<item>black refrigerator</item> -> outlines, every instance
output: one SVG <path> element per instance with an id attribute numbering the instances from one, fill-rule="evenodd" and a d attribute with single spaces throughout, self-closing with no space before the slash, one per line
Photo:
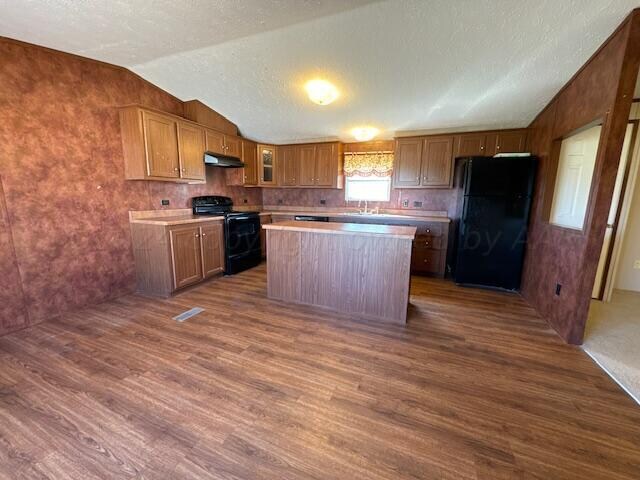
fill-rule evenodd
<path id="1" fill-rule="evenodd" d="M 475 157 L 459 159 L 457 171 L 462 181 L 458 203 L 461 208 L 458 229 L 454 270 L 454 279 L 457 284 L 493 288 L 514 291 L 519 290 L 526 243 L 528 222 L 532 199 L 537 161 L 533 156 L 515 157 Z"/>

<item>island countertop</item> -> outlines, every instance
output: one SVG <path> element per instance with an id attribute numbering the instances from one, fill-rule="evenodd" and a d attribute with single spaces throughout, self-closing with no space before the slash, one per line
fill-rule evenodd
<path id="1" fill-rule="evenodd" d="M 375 237 L 382 237 L 413 240 L 416 234 L 417 228 L 410 226 L 399 226 L 372 224 L 339 223 L 327 222 L 304 221 L 287 221 L 263 225 L 262 228 L 266 230 L 279 230 L 309 232 L 325 234 L 344 235 Z"/>

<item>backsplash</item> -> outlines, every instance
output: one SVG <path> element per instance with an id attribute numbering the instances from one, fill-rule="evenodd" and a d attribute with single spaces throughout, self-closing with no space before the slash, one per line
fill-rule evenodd
<path id="1" fill-rule="evenodd" d="M 446 211 L 450 217 L 455 215 L 457 197 L 456 190 L 452 189 L 392 189 L 390 201 L 386 202 L 369 202 L 370 208 L 414 210 Z M 293 188 L 289 189 L 266 188 L 262 190 L 262 205 L 316 207 L 320 208 L 325 207 L 333 208 L 346 207 L 357 207 L 358 202 L 346 201 L 344 190 L 328 189 L 301 189 Z M 403 207 L 404 201 L 408 202 L 408 207 Z M 323 199 L 325 203 L 321 203 Z"/>
<path id="2" fill-rule="evenodd" d="M 208 166 L 206 170 L 206 184 L 178 184 L 166 182 L 147 182 L 152 209 L 158 209 L 191 208 L 191 197 L 206 195 L 221 195 L 230 197 L 236 206 L 249 205 L 262 205 L 262 194 L 260 188 L 249 188 L 226 185 L 226 170 L 221 168 Z M 166 199 L 171 202 L 168 206 L 162 206 L 161 201 Z"/>

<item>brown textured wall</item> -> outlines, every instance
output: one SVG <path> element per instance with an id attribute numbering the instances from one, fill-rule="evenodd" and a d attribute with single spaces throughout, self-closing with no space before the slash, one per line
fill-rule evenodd
<path id="1" fill-rule="evenodd" d="M 263 205 L 301 206 L 310 207 L 356 207 L 358 202 L 345 202 L 345 190 L 321 189 L 279 189 L 265 188 L 262 195 Z M 390 202 L 370 202 L 370 206 L 391 209 L 403 209 L 402 204 L 404 200 L 409 200 L 409 210 L 447 211 L 450 216 L 454 215 L 456 207 L 456 192 L 452 189 L 392 189 Z M 422 207 L 417 208 L 412 206 L 414 201 L 422 201 Z M 320 200 L 325 200 L 326 204 L 322 205 Z"/>
<path id="2" fill-rule="evenodd" d="M 0 302 L 0 332 L 45 320 L 68 310 L 75 309 L 132 291 L 135 280 L 127 211 L 158 208 L 162 197 L 169 199 L 172 207 L 185 207 L 190 196 L 202 194 L 229 194 L 240 203 L 245 197 L 252 205 L 261 201 L 260 190 L 225 187 L 222 170 L 208 171 L 208 184 L 190 186 L 156 182 L 125 181 L 117 107 L 135 103 L 177 114 L 182 114 L 182 102 L 125 69 L 31 45 L 0 38 L 0 119 L 0 175 L 4 189 L 4 201 L 0 210 Z M 13 240 L 15 250 L 9 247 L 9 239 Z M 19 297 L 24 290 L 24 301 Z"/>
<path id="3" fill-rule="evenodd" d="M 531 151 L 540 157 L 540 164 L 523 278 L 522 294 L 549 322 L 567 342 L 578 344 L 582 343 L 586 320 L 616 174 L 632 97 L 633 86 L 640 62 L 640 18 L 637 11 L 633 13 L 603 47 L 565 87 L 531 124 Z M 555 167 L 550 151 L 553 141 L 599 118 L 604 118 L 603 132 L 594 175 L 593 186 L 584 233 L 552 226 L 544 217 L 543 198 L 553 187 L 548 175 Z M 555 295 L 556 282 L 562 284 L 561 296 Z"/>

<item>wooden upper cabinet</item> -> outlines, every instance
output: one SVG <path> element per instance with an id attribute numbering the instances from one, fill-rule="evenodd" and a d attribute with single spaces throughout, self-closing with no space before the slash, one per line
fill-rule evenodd
<path id="1" fill-rule="evenodd" d="M 178 138 L 179 150 L 180 170 L 182 178 L 205 181 L 205 169 L 204 158 L 205 146 L 204 133 L 203 129 L 192 124 L 182 122 L 178 122 Z"/>
<path id="2" fill-rule="evenodd" d="M 258 181 L 258 185 L 275 186 L 277 183 L 276 170 L 277 166 L 276 159 L 276 147 L 272 145 L 258 144 L 257 152 L 258 154 L 258 172 L 259 176 Z"/>
<path id="3" fill-rule="evenodd" d="M 485 139 L 486 137 L 484 133 L 479 134 L 464 134 L 456 137 L 455 146 L 455 157 L 457 158 L 461 157 L 480 156 L 485 156 Z"/>
<path id="4" fill-rule="evenodd" d="M 225 153 L 224 134 L 210 129 L 205 129 L 205 134 L 206 152 L 219 154 L 221 155 Z"/>
<path id="5" fill-rule="evenodd" d="M 242 139 L 236 136 L 224 134 L 215 130 L 205 129 L 206 151 L 214 154 L 225 155 L 237 158 L 241 158 L 242 153 L 242 149 L 241 145 Z"/>
<path id="6" fill-rule="evenodd" d="M 422 147 L 422 165 L 421 170 L 422 178 L 421 185 L 429 187 L 451 187 L 453 164 L 453 137 L 448 136 L 446 137 L 428 137 L 424 139 L 424 143 Z"/>
<path id="7" fill-rule="evenodd" d="M 174 288 L 178 289 L 199 282 L 202 278 L 201 246 L 200 239 L 200 227 L 191 227 L 189 228 L 178 228 L 170 230 L 170 241 Z"/>
<path id="8" fill-rule="evenodd" d="M 527 132 L 522 130 L 517 130 L 515 131 L 505 131 L 497 133 L 496 149 L 496 153 L 518 153 L 526 151 Z"/>
<path id="9" fill-rule="evenodd" d="M 156 180 L 189 183 L 205 183 L 205 168 L 203 156 L 206 142 L 202 127 L 194 123 L 176 116 L 135 106 L 124 107 L 119 111 L 124 162 L 125 178 L 129 180 Z"/>
<path id="10" fill-rule="evenodd" d="M 179 168 L 178 147 L 176 127 L 177 123 L 172 119 L 159 114 L 143 111 L 142 113 L 145 145 L 147 174 L 150 177 L 178 178 L 180 174 Z"/>
<path id="11" fill-rule="evenodd" d="M 315 185 L 320 186 L 325 186 L 329 187 L 334 186 L 338 173 L 339 160 L 335 158 L 336 154 L 334 144 L 318 144 L 315 148 L 316 163 L 315 168 Z"/>
<path id="12" fill-rule="evenodd" d="M 224 268 L 224 254 L 223 225 L 220 223 L 200 227 L 202 270 L 202 275 L 204 279 L 217 274 L 223 272 Z"/>
<path id="13" fill-rule="evenodd" d="M 296 156 L 296 151 L 295 146 L 291 145 L 283 146 L 277 148 L 278 171 L 280 172 L 280 184 L 284 186 L 293 186 L 297 185 L 298 177 L 298 162 Z"/>
<path id="14" fill-rule="evenodd" d="M 254 186 L 258 184 L 257 169 L 257 147 L 254 142 L 244 139 L 240 139 L 240 147 L 241 155 L 240 157 L 244 165 L 244 168 L 230 168 L 226 169 L 226 184 L 234 186 Z"/>
<path id="15" fill-rule="evenodd" d="M 242 159 L 244 163 L 244 185 L 257 185 L 258 183 L 257 149 L 257 143 L 243 139 L 242 144 Z"/>
<path id="16" fill-rule="evenodd" d="M 402 138 L 397 140 L 395 151 L 394 180 L 394 186 L 399 188 L 406 187 L 416 187 L 420 185 L 421 166 L 422 158 L 422 148 L 423 142 L 422 138 Z"/>
<path id="17" fill-rule="evenodd" d="M 238 137 L 227 135 L 224 136 L 225 154 L 237 158 L 241 158 L 242 150 L 241 139 Z"/>
<path id="18" fill-rule="evenodd" d="M 298 185 L 303 186 L 314 186 L 315 184 L 316 145 L 310 144 L 308 145 L 300 145 L 295 147 L 296 154 L 299 164 L 299 178 Z"/>

